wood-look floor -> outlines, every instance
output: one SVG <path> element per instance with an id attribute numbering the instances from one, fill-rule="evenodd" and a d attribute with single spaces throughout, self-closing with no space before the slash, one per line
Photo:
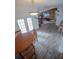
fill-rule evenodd
<path id="1" fill-rule="evenodd" d="M 63 43 L 63 37 L 62 33 L 57 32 L 56 25 L 53 23 L 46 23 L 48 24 L 43 24 L 41 28 L 38 30 L 37 31 L 37 40 L 34 44 L 36 49 L 36 52 L 38 59 L 58 59 L 56 58 L 61 59 L 57 56 L 60 54 L 62 55 L 63 54 L 61 50 L 60 52 L 60 48 L 59 50 L 61 43 Z M 63 48 L 62 46 L 61 48 Z"/>

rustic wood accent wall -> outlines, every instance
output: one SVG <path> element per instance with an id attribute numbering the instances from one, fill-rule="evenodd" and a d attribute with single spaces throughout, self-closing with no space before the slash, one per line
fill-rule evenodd
<path id="1" fill-rule="evenodd" d="M 55 17 L 55 11 L 58 9 L 54 8 L 56 9 L 52 9 L 48 10 L 49 14 L 50 14 L 49 17 L 50 19 L 54 19 Z"/>
<path id="2" fill-rule="evenodd" d="M 55 16 L 55 12 L 57 9 L 58 8 L 54 8 L 46 11 L 49 12 L 49 16 L 46 18 L 52 19 L 50 20 L 54 20 Z M 39 16 L 42 15 L 44 19 L 43 13 L 45 12 L 43 12 L 39 14 Z"/>

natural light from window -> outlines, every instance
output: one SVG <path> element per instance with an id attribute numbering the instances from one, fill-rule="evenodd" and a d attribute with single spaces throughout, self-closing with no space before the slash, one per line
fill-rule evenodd
<path id="1" fill-rule="evenodd" d="M 27 31 L 25 26 L 24 19 L 21 19 L 17 20 L 19 27 L 22 33 L 26 33 Z"/>
<path id="2" fill-rule="evenodd" d="M 33 30 L 32 18 L 27 18 L 28 28 L 29 26 L 29 31 Z"/>

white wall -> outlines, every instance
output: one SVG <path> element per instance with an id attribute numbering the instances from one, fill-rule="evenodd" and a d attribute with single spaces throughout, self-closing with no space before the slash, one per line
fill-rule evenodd
<path id="1" fill-rule="evenodd" d="M 16 1 L 15 5 L 16 3 L 15 10 L 15 31 L 16 31 L 20 30 L 18 25 L 17 22 L 18 19 L 24 19 L 26 28 L 27 28 L 28 25 L 27 24 L 27 17 L 29 17 L 28 13 L 27 15 L 28 10 L 32 10 L 28 8 L 32 8 L 31 7 L 29 4 L 27 8 L 26 9 L 26 5 L 24 4 L 27 4 L 23 1 L 16 0 L 15 3 Z M 37 29 L 39 27 L 38 20 L 34 18 L 32 19 L 34 28 Z M 27 29 L 27 30 L 28 30 L 29 29 Z"/>
<path id="2" fill-rule="evenodd" d="M 16 20 L 15 21 L 15 32 L 20 30 Z"/>
<path id="3" fill-rule="evenodd" d="M 63 5 L 59 6 L 56 8 L 60 11 L 56 13 L 60 14 L 56 16 L 56 25 L 59 26 L 59 25 L 63 19 L 63 6 L 61 6 Z"/>

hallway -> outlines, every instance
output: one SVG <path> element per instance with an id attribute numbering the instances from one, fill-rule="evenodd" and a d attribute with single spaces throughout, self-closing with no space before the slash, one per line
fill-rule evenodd
<path id="1" fill-rule="evenodd" d="M 63 42 L 62 38 L 63 40 L 63 35 L 62 34 L 57 32 L 56 27 L 57 26 L 53 23 L 48 23 L 46 24 L 42 24 L 42 26 L 37 32 L 37 40 L 34 45 L 35 45 L 37 57 L 39 59 L 55 59 L 55 57 L 59 56 L 58 55 L 63 53 L 62 49 L 64 48 L 62 46 L 61 48 L 59 47 L 61 44 L 61 42 L 63 46 Z M 58 58 L 59 58 L 60 57 L 58 57 Z"/>

